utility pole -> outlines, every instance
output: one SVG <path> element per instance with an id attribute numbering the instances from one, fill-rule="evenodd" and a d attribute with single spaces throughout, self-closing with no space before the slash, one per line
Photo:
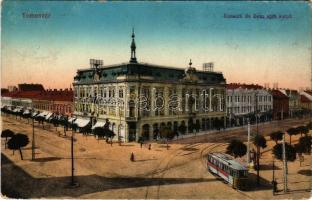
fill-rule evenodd
<path id="1" fill-rule="evenodd" d="M 288 189 L 287 184 L 287 171 L 286 173 L 287 167 L 286 157 L 285 144 L 285 133 L 283 136 L 282 148 L 283 146 L 282 151 L 283 149 L 283 173 L 284 189 L 284 193 L 286 193 Z"/>
<path id="2" fill-rule="evenodd" d="M 275 180 L 275 165 L 274 161 L 275 161 L 273 156 L 272 171 L 272 185 L 273 187 L 272 192 L 274 196 L 275 194 L 275 193 L 277 190 L 277 182 Z"/>
<path id="3" fill-rule="evenodd" d="M 32 118 L 32 160 L 36 159 L 35 158 L 35 140 L 34 125 L 34 118 Z"/>
<path id="4" fill-rule="evenodd" d="M 259 160 L 260 146 L 257 145 L 256 160 L 257 158 L 257 184 L 259 187 L 260 183 L 259 167 Z M 257 138 L 259 134 L 258 125 L 258 93 L 256 90 L 256 100 L 255 98 L 256 102 L 255 101 L 256 105 L 256 113 L 255 111 L 256 115 L 256 132 Z"/>
<path id="5" fill-rule="evenodd" d="M 250 162 L 250 122 L 248 118 L 248 135 L 247 150 L 247 165 L 249 168 Z"/>
<path id="6" fill-rule="evenodd" d="M 74 180 L 74 148 L 73 150 L 74 146 L 74 130 L 73 126 L 74 124 L 72 120 L 72 129 L 71 144 L 71 178 L 70 187 L 78 187 L 78 182 L 77 184 Z"/>

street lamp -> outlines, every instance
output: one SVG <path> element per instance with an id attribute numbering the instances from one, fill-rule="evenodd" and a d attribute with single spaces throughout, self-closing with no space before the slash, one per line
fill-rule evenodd
<path id="1" fill-rule="evenodd" d="M 32 160 L 36 159 L 35 158 L 35 139 L 34 124 L 34 117 L 32 117 Z M 33 109 L 33 104 L 32 106 L 32 111 Z"/>
<path id="2" fill-rule="evenodd" d="M 258 121 L 258 91 L 256 91 L 255 95 L 256 111 L 255 109 L 256 119 L 256 136 L 257 138 L 259 134 Z M 257 151 L 256 155 L 257 161 L 257 185 L 261 184 L 260 183 L 259 167 L 260 146 L 258 144 L 257 146 Z"/>
<path id="3" fill-rule="evenodd" d="M 78 183 L 74 181 L 74 148 L 73 150 L 74 146 L 74 120 L 72 120 L 72 127 L 71 125 L 72 129 L 71 142 L 71 178 L 70 187 L 73 188 L 78 187 L 79 185 Z"/>

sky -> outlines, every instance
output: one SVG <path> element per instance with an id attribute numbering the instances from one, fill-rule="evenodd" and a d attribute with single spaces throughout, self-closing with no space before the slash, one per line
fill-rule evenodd
<path id="1" fill-rule="evenodd" d="M 136 35 L 137 57 L 138 61 L 154 64 L 186 68 L 191 58 L 194 67 L 201 71 L 203 63 L 214 62 L 215 71 L 222 71 L 228 83 L 253 83 L 262 85 L 269 83 L 271 88 L 276 81 L 279 87 L 296 89 L 310 87 L 312 57 L 311 59 L 312 27 L 311 8 L 307 2 L 182 2 L 104 2 L 64 1 L 3 1 L 1 15 L 1 88 L 22 83 L 42 83 L 45 88 L 67 88 L 71 86 L 77 70 L 81 68 L 89 68 L 89 58 L 102 59 L 105 65 L 128 62 L 130 58 L 131 32 L 133 27 Z M 28 18 L 24 14 L 48 14 L 49 18 Z M 228 18 L 233 15 L 240 16 L 242 18 Z M 261 15 L 265 18 L 255 17 Z M 269 20 L 269 15 L 274 17 Z"/>

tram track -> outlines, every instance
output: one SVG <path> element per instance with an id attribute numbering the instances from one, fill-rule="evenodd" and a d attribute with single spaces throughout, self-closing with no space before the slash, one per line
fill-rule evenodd
<path id="1" fill-rule="evenodd" d="M 169 169 L 169 165 L 174 158 L 179 155 L 179 154 L 184 148 L 193 146 L 195 144 L 189 144 L 175 150 L 171 156 L 166 158 L 159 163 L 156 168 L 151 174 L 152 174 L 152 177 L 150 178 L 155 178 L 156 175 L 160 173 L 162 173 L 160 179 L 164 177 L 165 171 L 167 171 Z M 148 199 L 148 196 L 150 192 L 150 187 L 153 187 L 151 186 L 147 186 L 145 194 L 145 199 Z M 157 191 L 157 197 L 159 200 L 159 188 L 161 184 L 161 180 L 159 180 Z M 162 167 L 163 166 L 165 167 Z"/>
<path id="2" fill-rule="evenodd" d="M 226 144 L 213 144 L 210 146 L 208 146 L 204 148 L 201 151 L 201 155 L 200 153 L 202 164 L 203 164 L 205 168 L 207 168 L 207 164 L 205 163 L 207 163 L 206 156 L 207 154 L 212 152 L 212 150 L 217 148 L 218 147 L 228 145 Z M 236 191 L 237 192 L 250 199 L 254 199 L 252 197 L 239 190 L 231 188 L 231 189 Z M 209 152 L 207 152 L 205 151 L 209 150 Z M 204 153 L 205 152 L 207 153 Z"/>

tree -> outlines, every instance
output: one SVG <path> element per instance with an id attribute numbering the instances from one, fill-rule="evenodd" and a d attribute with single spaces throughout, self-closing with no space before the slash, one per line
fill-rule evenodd
<path id="1" fill-rule="evenodd" d="M 289 161 L 295 161 L 296 157 L 296 152 L 295 148 L 291 145 L 287 143 L 285 143 L 285 148 L 286 160 Z M 273 153 L 276 158 L 280 160 L 283 160 L 283 144 L 276 144 L 273 148 Z"/>
<path id="2" fill-rule="evenodd" d="M 111 142 L 111 146 L 112 146 L 113 142 L 112 143 L 113 138 L 116 134 L 111 130 L 106 128 L 104 128 L 104 133 L 106 137 L 106 139 L 107 143 L 109 138 Z"/>
<path id="3" fill-rule="evenodd" d="M 14 132 L 8 129 L 4 130 L 3 130 L 1 134 L 1 138 L 5 138 L 5 149 L 7 145 L 7 138 L 11 138 L 14 134 Z"/>
<path id="4" fill-rule="evenodd" d="M 305 126 L 310 130 L 312 130 L 312 122 L 310 122 Z"/>
<path id="5" fill-rule="evenodd" d="M 302 134 L 307 135 L 309 132 L 309 128 L 306 126 L 300 126 L 296 128 L 298 133 L 300 133 L 300 136 L 302 136 Z"/>
<path id="6" fill-rule="evenodd" d="M 181 123 L 179 127 L 178 126 L 178 130 L 183 136 L 186 132 L 186 130 L 187 128 L 184 123 Z"/>
<path id="7" fill-rule="evenodd" d="M 60 122 L 59 121 L 57 116 L 54 116 L 51 120 L 51 122 L 54 126 L 56 129 L 57 132 L 57 127 L 58 127 Z"/>
<path id="8" fill-rule="evenodd" d="M 141 149 L 144 142 L 144 137 L 140 136 L 138 140 L 138 144 L 139 142 L 140 144 Z"/>
<path id="9" fill-rule="evenodd" d="M 277 142 L 282 140 L 283 138 L 283 134 L 285 134 L 281 131 L 274 131 L 276 132 L 272 132 L 270 135 L 271 140 L 275 141 L 276 145 L 277 143 Z"/>
<path id="10" fill-rule="evenodd" d="M 256 166 L 255 166 L 257 170 L 257 176 L 258 176 L 260 165 L 260 157 L 261 153 L 260 152 L 260 148 L 264 148 L 268 145 L 266 145 L 266 140 L 264 136 L 259 134 L 257 134 L 254 138 L 254 142 L 253 142 L 256 147 L 257 147 L 256 162 Z"/>
<path id="11" fill-rule="evenodd" d="M 199 132 L 200 129 L 200 125 L 199 120 L 197 120 L 194 126 L 194 127 L 197 133 L 198 132 Z"/>
<path id="12" fill-rule="evenodd" d="M 264 148 L 268 145 L 266 145 L 266 140 L 264 136 L 259 134 L 255 136 L 254 141 L 255 142 L 253 142 L 256 147 L 259 147 Z"/>
<path id="13" fill-rule="evenodd" d="M 153 132 L 154 137 L 153 135 L 154 139 L 156 139 L 157 140 L 159 136 L 159 132 L 160 132 L 158 128 L 159 127 L 156 127 Z"/>
<path id="14" fill-rule="evenodd" d="M 63 116 L 60 118 L 60 123 L 64 128 L 64 134 L 66 137 L 66 132 L 68 129 L 68 121 L 67 117 Z"/>
<path id="15" fill-rule="evenodd" d="M 44 130 L 44 123 L 45 117 L 43 116 L 38 116 L 34 118 L 36 119 L 34 120 L 38 121 L 39 125 L 41 123 Z"/>
<path id="16" fill-rule="evenodd" d="M 241 157 L 245 155 L 247 151 L 247 147 L 244 143 L 239 140 L 233 139 L 228 146 L 226 150 L 226 153 L 231 155 L 235 157 L 235 158 L 237 157 Z"/>
<path id="17" fill-rule="evenodd" d="M 21 148 L 26 146 L 29 142 L 29 139 L 27 135 L 19 133 L 18 133 L 14 135 L 13 135 L 9 141 L 8 142 L 8 148 L 12 150 L 19 150 L 21 158 L 21 160 L 23 160 L 23 156 L 22 153 Z"/>
<path id="18" fill-rule="evenodd" d="M 28 124 L 29 122 L 30 117 L 31 119 L 31 113 L 29 112 L 24 114 L 23 113 L 23 118 L 27 119 Z"/>
<path id="19" fill-rule="evenodd" d="M 295 147 L 298 153 L 309 153 L 311 152 L 312 138 L 311 136 L 303 136 L 305 137 L 300 137 L 299 142 L 299 143 L 295 145 Z"/>
<path id="20" fill-rule="evenodd" d="M 105 131 L 103 127 L 95 127 L 93 130 L 93 134 L 97 136 L 98 139 L 106 137 L 105 136 Z"/>
<path id="21" fill-rule="evenodd" d="M 289 134 L 290 140 L 290 146 L 291 144 L 291 136 L 293 135 L 297 135 L 298 133 L 298 129 L 296 128 L 289 128 L 287 131 L 288 136 Z"/>
<path id="22" fill-rule="evenodd" d="M 175 135 L 173 130 L 169 127 L 162 127 L 162 130 L 161 128 L 160 133 L 161 137 L 166 139 L 167 147 L 168 150 L 169 148 L 168 141 L 174 138 Z"/>

